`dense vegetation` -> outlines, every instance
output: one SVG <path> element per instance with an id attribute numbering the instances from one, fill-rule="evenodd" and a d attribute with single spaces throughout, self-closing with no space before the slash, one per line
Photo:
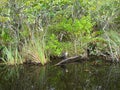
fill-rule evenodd
<path id="1" fill-rule="evenodd" d="M 44 64 L 49 60 L 50 56 L 60 56 L 61 53 L 67 51 L 69 54 L 69 56 L 79 55 L 84 56 L 86 55 L 88 48 L 89 50 L 91 55 L 103 55 L 105 56 L 109 54 L 113 60 L 115 60 L 119 61 L 120 55 L 120 37 L 119 33 L 120 23 L 120 1 L 118 0 L 1 0 L 0 3 L 0 60 L 7 64 L 20 64 L 26 62 L 26 61 Z"/>

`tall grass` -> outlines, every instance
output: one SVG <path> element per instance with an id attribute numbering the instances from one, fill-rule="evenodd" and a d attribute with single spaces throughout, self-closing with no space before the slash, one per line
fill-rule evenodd
<path id="1" fill-rule="evenodd" d="M 14 51 L 11 46 L 9 48 L 5 47 L 4 52 L 4 56 L 3 60 L 5 64 L 10 65 L 15 65 L 23 63 L 23 61 L 21 60 L 23 60 L 20 54 L 21 53 L 19 53 L 17 48 L 16 47 Z"/>
<path id="2" fill-rule="evenodd" d="M 109 39 L 110 40 L 107 40 L 110 47 L 109 49 L 110 51 L 111 56 L 112 54 L 113 59 L 114 61 L 114 59 L 118 61 L 119 61 L 120 57 L 120 36 L 118 32 L 113 30 L 110 31 L 105 33 L 108 35 Z"/>
<path id="3" fill-rule="evenodd" d="M 31 40 L 27 43 L 25 43 L 25 46 L 23 48 L 23 54 L 25 55 L 23 55 L 25 59 L 25 62 L 37 63 L 41 63 L 43 66 L 46 62 L 47 64 L 47 61 L 45 57 L 44 48 L 42 45 L 42 44 L 39 39 L 35 38 L 37 39 Z"/>
<path id="4" fill-rule="evenodd" d="M 11 45 L 9 47 L 5 47 L 3 51 L 3 55 L 2 59 L 5 64 L 8 65 L 14 65 L 23 64 L 25 62 L 35 63 L 35 64 L 39 63 L 43 65 L 46 63 L 47 63 L 47 61 L 45 57 L 44 48 L 42 44 L 38 38 L 33 39 L 35 40 L 30 39 L 28 42 L 27 40 L 23 47 L 19 47 L 23 50 L 19 51 L 17 47 L 16 48 Z"/>

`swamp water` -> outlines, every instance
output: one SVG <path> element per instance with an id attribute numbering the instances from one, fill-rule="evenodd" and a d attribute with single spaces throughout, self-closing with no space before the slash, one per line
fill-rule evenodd
<path id="1" fill-rule="evenodd" d="M 64 69 L 63 68 L 54 66 L 54 64 L 50 63 L 49 65 L 43 66 L 25 65 L 15 66 L 17 67 L 9 66 L 10 67 L 4 66 L 0 66 L 0 90 L 120 90 L 120 66 L 118 65 L 101 64 L 97 65 L 93 65 L 93 63 L 87 62 L 85 63 L 74 63 L 68 64 L 66 65 L 68 72 Z"/>

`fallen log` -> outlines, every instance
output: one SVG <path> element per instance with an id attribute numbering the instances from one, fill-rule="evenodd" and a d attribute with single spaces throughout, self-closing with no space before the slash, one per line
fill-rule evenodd
<path id="1" fill-rule="evenodd" d="M 97 60 L 101 60 L 105 62 L 112 63 L 116 63 L 116 60 L 112 61 L 114 60 L 110 57 L 108 58 L 109 57 L 99 56 L 91 56 L 88 58 L 80 56 L 75 56 L 73 57 L 72 57 L 64 59 L 56 64 L 54 65 L 57 66 L 58 66 L 69 63 L 77 62 L 90 61 Z M 117 63 L 119 62 L 118 60 Z M 96 58 L 97 58 L 97 59 L 96 60 Z"/>
<path id="2" fill-rule="evenodd" d="M 87 60 L 87 58 L 83 58 L 80 56 L 76 56 L 72 57 L 64 59 L 56 64 L 54 65 L 56 66 L 63 65 L 61 64 L 71 63 L 79 60 L 83 61 L 84 60 Z M 81 60 L 81 59 L 82 59 L 82 60 Z"/>

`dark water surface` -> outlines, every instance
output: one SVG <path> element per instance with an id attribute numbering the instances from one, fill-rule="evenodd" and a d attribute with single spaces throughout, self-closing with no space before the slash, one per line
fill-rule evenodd
<path id="1" fill-rule="evenodd" d="M 44 66 L 43 67 L 30 65 L 12 66 L 0 66 L 0 90 L 120 90 L 120 66 L 118 65 L 112 65 L 104 64 L 92 65 L 95 63 L 91 63 L 87 62 L 88 63 L 79 63 L 69 64 L 66 66 L 68 71 L 67 73 L 63 68 L 59 67 L 56 67 L 51 64 Z"/>

